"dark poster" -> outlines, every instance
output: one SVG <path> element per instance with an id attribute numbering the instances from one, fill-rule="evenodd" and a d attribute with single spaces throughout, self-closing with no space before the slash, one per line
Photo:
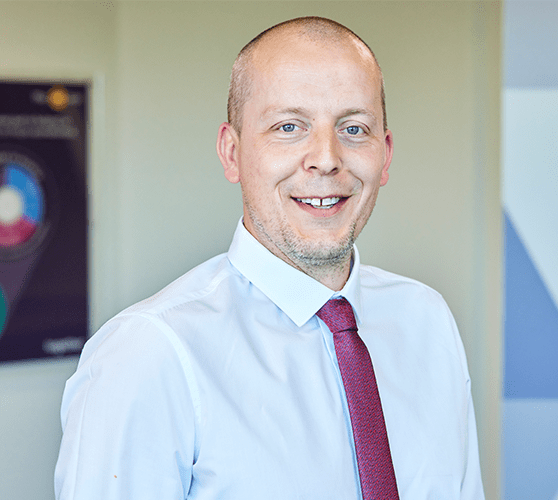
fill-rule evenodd
<path id="1" fill-rule="evenodd" d="M 0 362 L 78 354 L 88 332 L 87 263 L 87 206 L 86 185 L 88 88 L 86 84 L 59 84 L 44 82 L 0 82 Z"/>

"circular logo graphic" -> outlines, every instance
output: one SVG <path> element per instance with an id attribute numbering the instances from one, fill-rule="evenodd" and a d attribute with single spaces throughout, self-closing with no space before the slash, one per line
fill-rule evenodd
<path id="1" fill-rule="evenodd" d="M 47 102 L 49 106 L 53 109 L 57 111 L 61 111 L 65 109 L 68 105 L 70 100 L 68 90 L 61 85 L 54 85 L 47 93 Z"/>
<path id="2" fill-rule="evenodd" d="M 43 239 L 46 229 L 44 221 L 45 215 L 45 195 L 41 180 L 42 176 L 37 164 L 25 156 L 15 153 L 0 152 L 0 258 L 11 260 L 16 258 L 20 258 L 37 248 Z"/>

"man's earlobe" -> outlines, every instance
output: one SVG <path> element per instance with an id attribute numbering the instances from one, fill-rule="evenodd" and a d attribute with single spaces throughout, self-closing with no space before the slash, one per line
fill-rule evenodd
<path id="1" fill-rule="evenodd" d="M 386 152 L 384 167 L 383 165 L 380 182 L 380 186 L 386 185 L 389 179 L 389 174 L 388 170 L 393 156 L 393 135 L 391 131 L 387 130 L 385 134 L 385 154 Z"/>
<path id="2" fill-rule="evenodd" d="M 225 122 L 220 125 L 217 139 L 216 148 L 218 156 L 224 168 L 224 174 L 227 180 L 232 183 L 238 183 L 240 179 L 239 172 L 238 151 L 239 141 L 239 137 L 233 127 L 229 123 Z"/>

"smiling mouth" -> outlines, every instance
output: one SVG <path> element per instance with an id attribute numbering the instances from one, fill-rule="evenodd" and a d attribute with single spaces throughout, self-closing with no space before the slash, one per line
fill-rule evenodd
<path id="1" fill-rule="evenodd" d="M 347 199 L 343 197 L 327 197 L 325 198 L 293 198 L 300 203 L 304 203 L 314 208 L 323 209 L 329 209 L 333 207 L 342 200 Z"/>

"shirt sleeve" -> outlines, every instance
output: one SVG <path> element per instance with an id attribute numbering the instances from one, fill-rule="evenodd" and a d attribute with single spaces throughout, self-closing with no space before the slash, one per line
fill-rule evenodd
<path id="1" fill-rule="evenodd" d="M 116 317 L 104 326 L 85 346 L 76 374 L 66 383 L 61 410 L 63 435 L 55 476 L 56 500 L 119 500 L 123 499 L 146 500 L 174 500 L 186 498 L 190 487 L 195 442 L 195 414 L 186 373 L 175 345 L 154 323 L 143 317 Z"/>
<path id="2" fill-rule="evenodd" d="M 464 432 L 464 439 L 463 472 L 461 485 L 460 500 L 485 500 L 479 457 L 478 438 L 474 406 L 471 390 L 471 380 L 467 365 L 466 353 L 457 326 L 449 308 L 444 302 L 453 335 L 458 358 L 462 369 L 463 379 L 463 389 L 461 392 L 464 405 L 463 418 L 461 427 Z"/>
<path id="3" fill-rule="evenodd" d="M 485 500 L 482 481 L 479 456 L 477 430 L 472 397 L 469 390 L 468 409 L 467 436 L 467 458 L 465 474 L 462 484 L 461 493 L 461 500 Z"/>

